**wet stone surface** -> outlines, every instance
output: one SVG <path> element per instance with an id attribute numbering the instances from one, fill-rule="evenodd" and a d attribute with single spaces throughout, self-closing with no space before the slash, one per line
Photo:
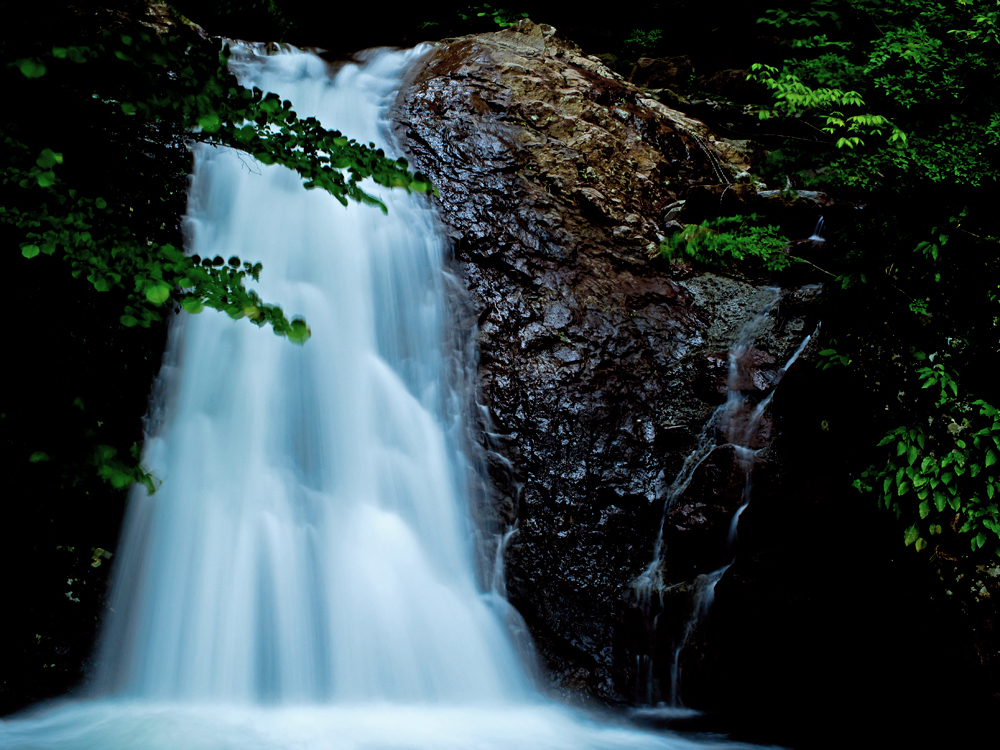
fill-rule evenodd
<path id="1" fill-rule="evenodd" d="M 428 174 L 440 192 L 436 208 L 453 239 L 455 272 L 468 289 L 470 316 L 476 321 L 480 362 L 479 389 L 493 437 L 488 450 L 504 459 L 489 461 L 494 494 L 489 509 L 497 526 L 516 523 L 519 530 L 506 547 L 509 598 L 524 616 L 559 690 L 586 692 L 608 702 L 633 700 L 636 681 L 634 645 L 636 627 L 632 582 L 648 564 L 663 512 L 664 492 L 696 441 L 703 423 L 725 397 L 726 350 L 763 292 L 753 284 L 709 275 L 702 277 L 649 256 L 666 228 L 667 211 L 690 186 L 726 183 L 748 166 L 701 124 L 654 101 L 544 25 L 525 22 L 505 31 L 447 41 L 432 50 L 396 104 L 395 131 L 414 167 Z M 784 333 L 771 336 L 761 357 L 784 362 L 804 324 L 798 318 Z M 678 528 L 700 528 L 694 501 L 692 519 L 677 517 Z"/>

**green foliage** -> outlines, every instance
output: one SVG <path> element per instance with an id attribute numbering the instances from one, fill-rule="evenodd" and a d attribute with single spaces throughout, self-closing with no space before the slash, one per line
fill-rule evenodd
<path id="1" fill-rule="evenodd" d="M 669 260 L 679 259 L 699 265 L 713 267 L 730 268 L 743 261 L 754 259 L 763 264 L 768 270 L 779 271 L 798 261 L 796 257 L 788 254 L 788 240 L 779 233 L 779 229 L 772 225 L 757 225 L 759 217 L 755 214 L 741 217 L 725 217 L 686 226 L 683 230 L 668 237 L 661 243 L 660 253 Z"/>
<path id="2" fill-rule="evenodd" d="M 814 0 L 809 7 L 803 10 L 771 9 L 767 10 L 764 16 L 758 19 L 758 23 L 767 24 L 778 28 L 789 27 L 809 28 L 833 25 L 839 28 L 840 15 L 836 9 L 837 3 L 833 0 Z"/>
<path id="3" fill-rule="evenodd" d="M 227 69 L 228 45 L 219 54 L 210 44 L 196 45 L 174 38 L 105 33 L 99 44 L 75 47 L 72 57 L 64 47 L 37 58 L 47 63 L 59 95 L 65 85 L 95 79 L 93 97 L 103 104 L 103 116 L 123 130 L 134 130 L 133 118 L 145 124 L 162 123 L 190 132 L 191 139 L 244 151 L 266 164 L 277 163 L 300 172 L 306 189 L 323 188 L 345 205 L 349 199 L 386 208 L 379 200 L 358 187 L 361 180 L 371 177 L 377 184 L 424 192 L 430 188 L 426 179 L 408 173 L 405 160 L 389 160 L 374 144 L 362 145 L 336 131 L 325 130 L 314 118 L 298 118 L 290 103 L 271 93 L 241 88 Z M 62 256 L 68 261 L 74 277 L 87 279 L 98 291 L 122 289 L 128 297 L 121 324 L 147 326 L 162 319 L 161 309 L 174 301 L 191 313 L 207 306 L 260 325 L 271 325 L 275 333 L 300 343 L 309 337 L 304 321 L 288 321 L 280 307 L 262 302 L 255 292 L 244 287 L 247 277 L 257 280 L 261 265 L 235 258 L 192 259 L 169 243 L 157 242 L 155 227 L 138 225 L 126 195 L 131 185 L 116 195 L 95 195 L 86 185 L 61 179 L 55 168 L 63 163 L 63 155 L 46 146 L 35 159 L 26 134 L 14 127 L 2 135 L 11 158 L 3 171 L 3 185 L 20 187 L 20 194 L 0 209 L 0 220 L 22 230 L 21 254 L 28 259 L 41 254 Z M 83 77 L 65 68 L 91 60 Z"/>
<path id="4" fill-rule="evenodd" d="M 501 28 L 505 28 L 514 25 L 524 18 L 528 18 L 528 13 L 524 12 L 515 12 L 500 8 L 492 8 L 487 2 L 479 6 L 469 6 L 467 10 L 458 12 L 459 18 L 464 21 L 472 18 L 473 14 L 477 18 L 487 18 L 492 19 L 495 24 Z"/>
<path id="5" fill-rule="evenodd" d="M 861 135 L 874 135 L 887 137 L 889 143 L 897 141 L 906 142 L 907 135 L 883 116 L 867 113 L 843 114 L 851 108 L 859 110 L 865 106 L 862 96 L 856 92 L 830 87 L 813 88 L 804 84 L 798 76 L 788 72 L 778 75 L 777 68 L 756 63 L 751 66 L 750 79 L 761 82 L 772 91 L 776 102 L 772 109 L 761 109 L 758 114 L 762 120 L 780 116 L 800 118 L 814 114 L 823 121 L 819 131 L 828 134 L 838 148 L 853 148 L 864 145 Z"/>
<path id="6" fill-rule="evenodd" d="M 1000 556 L 1000 470 L 996 467 L 1000 454 L 1000 411 L 980 398 L 970 401 L 960 398 L 956 374 L 938 362 L 915 370 L 922 387 L 938 396 L 925 422 L 901 426 L 888 431 L 879 444 L 889 449 L 889 457 L 881 470 L 871 466 L 854 484 L 859 490 L 877 493 L 881 505 L 894 513 L 903 528 L 904 543 L 920 551 L 933 545 L 931 539 L 949 529 L 966 537 L 972 551 Z M 928 358 L 921 351 L 914 355 L 921 361 Z"/>
<path id="7" fill-rule="evenodd" d="M 641 57 L 647 57 L 656 54 L 659 50 L 663 41 L 663 30 L 658 28 L 653 30 L 634 29 L 624 42 L 624 54 L 628 59 L 635 60 Z"/>
<path id="8" fill-rule="evenodd" d="M 351 200 L 386 208 L 359 185 L 369 177 L 378 185 L 420 192 L 434 190 L 423 176 L 409 172 L 405 160 L 391 160 L 372 144 L 363 145 L 335 130 L 327 130 L 312 118 L 298 118 L 290 103 L 272 93 L 242 88 L 228 69 L 229 46 L 196 38 L 156 37 L 140 27 L 124 33 L 105 30 L 71 45 L 66 38 L 53 45 L 18 40 L 1 42 L 3 82 L 13 99 L 35 103 L 33 108 L 12 109 L 0 129 L 4 157 L 0 165 L 0 228 L 19 251 L 18 261 L 39 265 L 40 273 L 65 273 L 118 301 L 117 325 L 144 329 L 159 323 L 169 311 L 197 313 L 208 307 L 251 322 L 301 345 L 310 337 L 310 329 L 302 318 L 289 319 L 280 306 L 263 301 L 246 283 L 260 279 L 262 264 L 236 257 L 187 257 L 179 248 L 178 218 L 184 204 L 187 184 L 183 173 L 190 161 L 184 144 L 194 141 L 228 147 L 253 156 L 263 164 L 279 164 L 300 173 L 305 189 L 324 189 L 345 205 Z M 155 481 L 138 464 L 137 452 L 118 449 L 92 434 L 85 465 L 116 488 L 138 481 L 152 491 Z M 33 452 L 31 461 L 48 461 L 47 449 Z"/>
<path id="9" fill-rule="evenodd" d="M 995 0 L 877 2 L 857 0 L 814 0 L 803 8 L 770 10 L 759 22 L 781 36 L 786 51 L 783 63 L 752 65 L 751 76 L 769 89 L 773 100 L 758 112 L 775 136 L 765 179 L 783 183 L 792 174 L 806 187 L 821 189 L 868 207 L 839 231 L 838 284 L 827 284 L 824 332 L 830 344 L 821 352 L 821 368 L 851 364 L 839 377 L 854 379 L 874 408 L 876 437 L 890 453 L 883 468 L 864 471 L 854 486 L 878 493 L 881 503 L 899 518 L 906 543 L 921 549 L 937 546 L 943 536 L 965 535 L 975 553 L 997 553 L 999 526 L 996 501 L 997 424 L 993 405 L 967 394 L 989 392 L 1000 360 L 996 295 L 998 228 L 994 201 L 985 197 L 1000 178 L 1000 94 L 994 84 L 1000 53 L 996 35 L 998 6 Z"/>
<path id="10" fill-rule="evenodd" d="M 425 31 L 432 31 L 452 35 L 470 33 L 483 30 L 482 23 L 490 21 L 501 29 L 509 27 L 528 17 L 528 13 L 521 11 L 513 11 L 503 8 L 493 8 L 487 2 L 483 4 L 454 9 L 454 16 L 444 21 L 434 20 L 427 20 L 420 23 L 420 28 Z"/>
<path id="11" fill-rule="evenodd" d="M 803 175 L 823 173 L 823 178 L 810 177 L 813 183 L 836 183 L 871 189 L 887 186 L 907 190 L 922 181 L 947 182 L 956 178 L 976 187 L 997 182 L 997 166 L 984 158 L 983 146 L 1000 144 L 992 124 L 998 121 L 998 97 L 988 84 L 996 64 L 996 49 L 990 47 L 991 11 L 981 10 L 986 3 L 969 2 L 946 6 L 933 0 L 907 0 L 897 3 L 868 3 L 846 0 L 816 0 L 804 11 L 770 11 L 760 22 L 775 26 L 790 37 L 786 43 L 796 53 L 780 67 L 755 64 L 752 75 L 773 90 L 775 105 L 761 111 L 761 117 L 781 119 L 788 132 L 798 138 L 795 158 Z M 968 97 L 969 87 L 983 82 L 983 93 Z M 880 137 L 866 144 L 865 135 Z M 820 26 L 828 33 L 814 35 Z"/>
<path id="12" fill-rule="evenodd" d="M 835 349 L 831 348 L 827 348 L 818 352 L 821 361 L 816 365 L 823 370 L 827 370 L 835 366 L 848 367 L 852 361 L 848 355 L 839 352 Z M 830 344 L 836 344 L 836 340 L 832 340 Z"/>

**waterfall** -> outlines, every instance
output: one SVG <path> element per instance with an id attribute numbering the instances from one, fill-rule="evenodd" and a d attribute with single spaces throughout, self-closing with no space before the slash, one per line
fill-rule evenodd
<path id="1" fill-rule="evenodd" d="M 815 227 L 812 235 L 807 239 L 817 242 L 825 242 L 826 240 L 823 234 L 825 231 L 825 224 L 824 217 L 820 216 Z"/>
<path id="2" fill-rule="evenodd" d="M 647 620 L 647 628 L 650 639 L 650 653 L 639 658 L 637 664 L 637 694 L 648 705 L 659 704 L 671 709 L 684 709 L 681 693 L 681 655 L 694 632 L 707 616 L 715 599 L 715 587 L 735 560 L 735 548 L 739 518 L 752 499 L 753 470 L 758 454 L 750 445 L 781 380 L 819 330 L 805 336 L 771 382 L 768 395 L 754 405 L 742 388 L 750 379 L 744 363 L 783 295 L 781 288 L 772 288 L 768 299 L 743 326 L 732 343 L 728 352 L 727 397 L 706 422 L 693 449 L 688 455 L 666 493 L 663 512 L 650 563 L 633 583 L 637 601 Z M 653 644 L 663 606 L 663 595 L 674 586 L 667 586 L 664 580 L 663 561 L 667 515 L 690 484 L 697 470 L 716 448 L 724 445 L 733 445 L 736 462 L 744 477 L 739 507 L 734 512 L 729 524 L 722 565 L 712 571 L 696 576 L 690 584 L 691 609 L 680 637 L 671 650 L 669 691 L 661 702 L 654 671 Z"/>
<path id="3" fill-rule="evenodd" d="M 313 336 L 302 348 L 244 322 L 209 312 L 176 319 L 150 415 L 144 461 L 163 484 L 154 495 L 134 491 L 116 564 L 111 603 L 91 693 L 0 722 L 0 748 L 49 750 L 394 749 L 428 750 L 682 748 L 691 742 L 595 719 L 545 698 L 526 675 L 523 624 L 502 598 L 502 574 L 485 587 L 477 583 L 474 535 L 467 484 L 467 459 L 452 427 L 466 401 L 448 375 L 442 260 L 444 248 L 426 197 L 381 190 L 389 214 L 354 204 L 345 209 L 323 191 L 306 191 L 298 174 L 225 149 L 198 147 L 185 227 L 188 253 L 262 261 L 261 296 L 308 320 Z M 344 65 L 333 79 L 321 59 L 295 50 L 268 57 L 245 47 L 232 61 L 241 82 L 290 98 L 297 112 L 394 152 L 384 114 L 419 52 L 372 51 L 362 64 Z"/>

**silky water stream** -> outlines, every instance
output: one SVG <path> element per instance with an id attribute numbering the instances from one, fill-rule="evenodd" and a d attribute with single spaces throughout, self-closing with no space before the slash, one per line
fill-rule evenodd
<path id="1" fill-rule="evenodd" d="M 684 707 L 681 688 L 682 654 L 693 634 L 709 613 L 715 598 L 715 588 L 735 560 L 737 531 L 740 517 L 753 497 L 753 473 L 758 451 L 751 446 L 781 380 L 819 330 L 804 337 L 782 367 L 778 369 L 768 386 L 767 395 L 757 401 L 744 393 L 744 386 L 752 380 L 748 360 L 766 326 L 774 324 L 773 314 L 784 296 L 783 289 L 773 288 L 760 308 L 741 328 L 729 349 L 725 402 L 715 410 L 705 424 L 694 449 L 689 453 L 666 493 L 660 529 L 656 538 L 651 562 L 633 584 L 638 603 L 645 613 L 650 639 L 649 653 L 637 659 L 637 696 L 648 706 L 656 706 L 665 710 L 665 714 L 683 718 L 694 713 Z M 699 467 L 716 449 L 723 446 L 732 446 L 736 464 L 744 479 L 738 506 L 730 520 L 721 565 L 712 571 L 696 576 L 693 581 L 669 585 L 664 580 L 663 572 L 665 526 L 668 514 L 690 485 Z M 679 584 L 689 587 L 690 610 L 680 636 L 674 643 L 669 656 L 669 681 L 666 691 L 655 676 L 654 663 L 656 632 L 665 606 L 664 595 Z"/>
<path id="2" fill-rule="evenodd" d="M 198 147 L 186 221 L 189 253 L 262 261 L 261 296 L 307 318 L 313 337 L 302 347 L 211 311 L 175 321 L 150 418 L 144 461 L 163 482 L 157 493 L 134 492 L 117 560 L 112 598 L 91 686 L 83 696 L 56 702 L 0 722 L 0 748 L 26 750 L 418 749 L 423 750 L 682 748 L 693 742 L 591 717 L 541 696 L 507 626 L 514 619 L 500 597 L 478 585 L 466 476 L 468 461 L 454 435 L 462 398 L 449 383 L 442 265 L 443 245 L 425 197 L 382 190 L 389 212 L 353 204 L 346 209 L 322 191 L 305 191 L 297 174 L 223 149 Z M 370 52 L 363 63 L 343 66 L 333 79 L 319 57 L 295 51 L 267 57 L 245 47 L 235 68 L 243 83 L 290 98 L 297 112 L 392 151 L 384 113 L 420 50 Z"/>

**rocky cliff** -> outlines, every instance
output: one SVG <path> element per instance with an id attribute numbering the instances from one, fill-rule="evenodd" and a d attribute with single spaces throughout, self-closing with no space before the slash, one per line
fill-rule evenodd
<path id="1" fill-rule="evenodd" d="M 716 139 L 706 126 L 652 99 L 545 26 L 524 22 L 509 30 L 451 41 L 433 48 L 395 113 L 401 138 L 415 162 L 440 188 L 440 214 L 453 233 L 456 263 L 469 290 L 478 324 L 481 394 L 492 419 L 491 474 L 504 522 L 518 525 L 506 555 L 510 599 L 524 615 L 560 686 L 587 691 L 608 701 L 634 700 L 636 661 L 646 647 L 634 640 L 642 629 L 632 584 L 651 559 L 669 485 L 697 442 L 704 423 L 726 396 L 727 351 L 737 332 L 771 293 L 742 280 L 692 272 L 654 257 L 663 234 L 675 226 L 687 193 L 748 188 L 751 151 L 747 143 Z M 675 559 L 667 583 L 684 579 L 722 553 L 711 548 L 720 529 L 729 525 L 734 498 L 704 491 L 676 509 L 668 526 L 686 540 L 674 546 L 703 551 Z M 803 311 L 789 304 L 779 330 L 772 326 L 756 354 L 759 390 L 767 390 L 774 374 L 805 335 Z M 724 474 L 727 459 L 712 462 Z"/>
<path id="2" fill-rule="evenodd" d="M 525 618 L 559 692 L 627 703 L 665 700 L 674 650 L 697 603 L 698 576 L 726 562 L 726 539 L 747 485 L 739 451 L 705 427 L 732 389 L 754 406 L 776 392 L 743 444 L 756 451 L 753 500 L 740 520 L 737 560 L 718 583 L 710 616 L 697 623 L 681 658 L 687 703 L 745 714 L 782 700 L 803 726 L 849 700 L 891 709 L 919 705 L 919 679 L 961 682 L 964 645 L 951 644 L 920 660 L 910 656 L 930 634 L 957 627 L 926 595 L 923 564 L 896 558 L 895 534 L 873 506 L 849 489 L 850 402 L 843 393 L 816 393 L 815 342 L 805 346 L 797 365 L 786 366 L 818 323 L 818 286 L 806 279 L 722 276 L 667 262 L 655 254 L 660 239 L 685 221 L 788 200 L 754 180 L 754 144 L 717 138 L 704 124 L 656 101 L 546 26 L 525 21 L 505 31 L 444 41 L 433 47 L 396 104 L 396 133 L 413 162 L 438 185 L 440 216 L 453 237 L 456 272 L 467 289 L 480 354 L 479 395 L 489 412 L 482 425 L 494 495 L 490 507 L 499 524 L 517 528 L 505 551 L 509 597 Z M 732 365 L 731 347 L 752 317 L 769 304 L 774 307 Z M 717 449 L 704 451 L 689 483 L 678 493 L 675 480 L 707 434 Z M 827 196 L 809 195 L 792 207 L 814 222 Z M 650 567 L 660 526 L 663 530 L 652 596 L 639 579 Z M 880 629 L 875 637 L 858 618 Z"/>

